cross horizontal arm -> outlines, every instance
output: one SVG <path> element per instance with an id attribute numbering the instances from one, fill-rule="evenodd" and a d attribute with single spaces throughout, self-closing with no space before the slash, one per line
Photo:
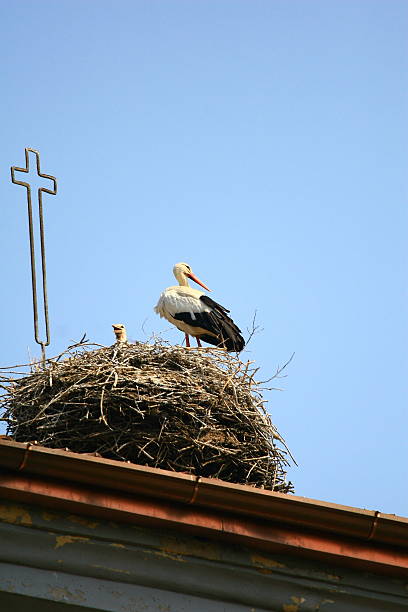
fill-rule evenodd
<path id="1" fill-rule="evenodd" d="M 17 167 L 15 166 L 11 167 L 11 175 L 13 183 L 19 185 L 24 186 L 28 189 L 32 189 L 29 183 L 24 181 L 20 181 L 16 179 L 16 172 L 21 172 L 29 174 L 30 170 L 30 163 L 29 152 L 34 153 L 36 157 L 36 166 L 37 174 L 39 177 L 47 179 L 53 181 L 53 188 L 51 189 L 44 187 L 39 188 L 39 191 L 51 194 L 52 195 L 56 195 L 57 191 L 57 181 L 55 177 L 41 172 L 40 163 L 40 157 L 39 152 L 31 148 L 25 148 L 25 155 L 26 167 L 24 168 Z"/>

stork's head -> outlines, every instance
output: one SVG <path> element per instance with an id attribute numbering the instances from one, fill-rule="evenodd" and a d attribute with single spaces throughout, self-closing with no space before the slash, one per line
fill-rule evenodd
<path id="1" fill-rule="evenodd" d="M 122 324 L 114 324 L 112 325 L 114 333 L 118 342 L 126 342 L 127 340 L 126 327 Z"/>
<path id="2" fill-rule="evenodd" d="M 176 264 L 175 264 L 173 268 L 173 272 L 177 280 L 181 286 L 188 286 L 187 278 L 192 280 L 208 291 L 211 291 L 203 282 L 194 275 L 190 267 L 187 263 L 181 262 Z"/>

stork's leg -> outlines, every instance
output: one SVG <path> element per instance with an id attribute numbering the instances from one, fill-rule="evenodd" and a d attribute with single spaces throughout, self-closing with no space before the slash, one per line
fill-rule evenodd
<path id="1" fill-rule="evenodd" d="M 185 337 L 186 345 L 187 348 L 190 348 L 190 344 L 189 337 L 187 333 L 185 333 Z"/>
<path id="2" fill-rule="evenodd" d="M 202 347 L 199 337 L 196 337 L 197 345 L 199 348 L 203 348 Z"/>

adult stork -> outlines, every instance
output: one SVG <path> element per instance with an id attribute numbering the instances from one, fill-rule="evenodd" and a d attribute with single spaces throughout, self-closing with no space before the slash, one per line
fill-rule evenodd
<path id="1" fill-rule="evenodd" d="M 178 286 L 171 286 L 163 291 L 155 308 L 155 312 L 169 321 L 185 334 L 186 346 L 190 348 L 189 336 L 195 336 L 197 344 L 201 348 L 201 341 L 224 348 L 230 352 L 239 352 L 244 348 L 245 342 L 239 329 L 228 315 L 228 310 L 197 289 L 190 287 L 187 279 L 191 279 L 206 290 L 211 291 L 208 287 L 194 275 L 189 265 L 183 262 L 175 264 L 173 272 L 179 284 Z"/>

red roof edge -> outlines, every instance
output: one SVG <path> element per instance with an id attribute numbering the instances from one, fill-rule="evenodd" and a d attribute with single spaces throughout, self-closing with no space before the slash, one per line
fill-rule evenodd
<path id="1" fill-rule="evenodd" d="M 193 534 L 239 542 L 250 547 L 312 557 L 382 573 L 408 574 L 408 519 L 392 515 L 257 489 L 249 486 L 232 484 L 219 480 L 200 477 L 43 447 L 33 444 L 0 440 L 0 497 L 106 519 L 162 527 L 169 527 Z"/>

